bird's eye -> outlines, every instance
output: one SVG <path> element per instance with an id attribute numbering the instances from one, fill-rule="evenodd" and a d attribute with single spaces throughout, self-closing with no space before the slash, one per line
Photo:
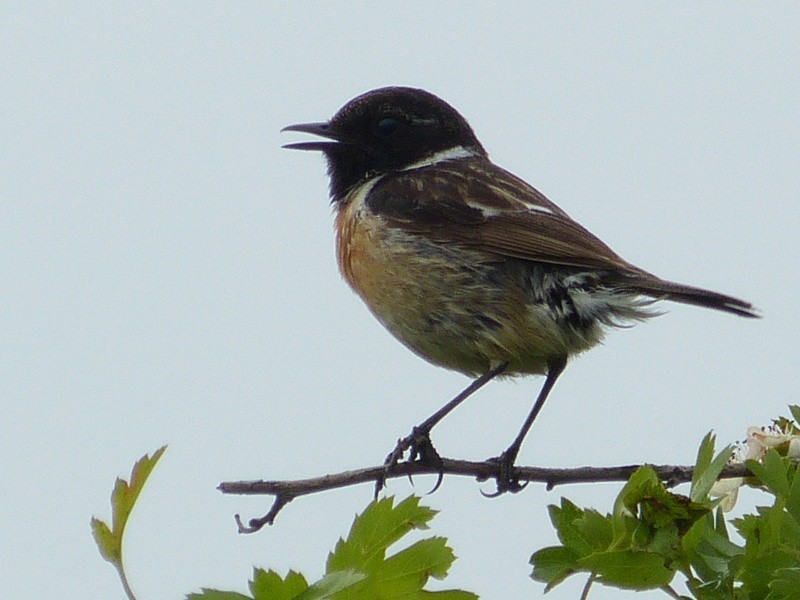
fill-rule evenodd
<path id="1" fill-rule="evenodd" d="M 388 137 L 397 131 L 401 123 L 396 118 L 388 117 L 384 117 L 377 122 L 376 127 L 376 133 L 382 137 Z"/>

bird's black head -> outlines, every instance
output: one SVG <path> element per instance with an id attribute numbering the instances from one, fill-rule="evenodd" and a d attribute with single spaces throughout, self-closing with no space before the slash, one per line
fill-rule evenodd
<path id="1" fill-rule="evenodd" d="M 327 122 L 302 124 L 287 126 L 283 131 L 297 131 L 319 135 L 327 140 L 287 144 L 285 148 L 322 151 L 327 158 L 332 200 L 341 201 L 349 190 L 369 177 L 403 169 L 445 151 L 462 148 L 462 155 L 486 156 L 485 152 L 466 120 L 451 106 L 436 96 L 423 90 L 404 87 L 386 87 L 367 92 L 350 101 Z"/>

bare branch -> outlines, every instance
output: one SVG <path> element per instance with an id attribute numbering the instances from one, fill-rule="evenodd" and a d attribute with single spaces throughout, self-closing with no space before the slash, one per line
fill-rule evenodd
<path id="1" fill-rule="evenodd" d="M 276 497 L 269 512 L 262 517 L 250 519 L 245 526 L 239 515 L 235 516 L 240 533 L 253 533 L 272 523 L 281 509 L 295 498 L 324 491 L 366 483 L 374 483 L 394 478 L 425 474 L 470 476 L 482 482 L 499 476 L 499 467 L 496 461 L 477 462 L 442 458 L 442 465 L 434 466 L 419 461 L 398 463 L 387 470 L 383 465 L 301 480 L 267 481 L 263 480 L 223 482 L 217 488 L 225 494 L 248 495 L 270 495 Z M 610 467 L 550 468 L 538 467 L 514 467 L 514 477 L 521 482 L 542 482 L 549 491 L 558 484 L 625 481 L 642 465 L 627 465 Z M 691 481 L 693 470 L 692 466 L 651 465 L 661 480 L 670 487 Z M 727 466 L 719 478 L 742 477 L 750 475 L 744 464 Z"/>

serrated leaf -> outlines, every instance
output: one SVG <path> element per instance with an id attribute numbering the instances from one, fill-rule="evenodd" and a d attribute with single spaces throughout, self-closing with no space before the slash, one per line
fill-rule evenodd
<path id="1" fill-rule="evenodd" d="M 775 569 L 800 565 L 800 549 L 790 548 L 784 540 L 792 518 L 784 509 L 784 501 L 777 498 L 773 507 L 758 507 L 758 516 L 747 515 L 735 523 L 746 540 L 741 579 L 754 590 L 752 597 L 763 597 L 766 593 L 765 589 L 770 580 Z M 797 532 L 797 526 L 795 522 L 793 532 Z M 795 533 L 789 532 L 789 536 L 793 537 Z"/>
<path id="2" fill-rule="evenodd" d="M 111 531 L 106 523 L 93 516 L 91 523 L 92 534 L 100 552 L 104 559 L 116 565 L 121 562 L 120 549 L 119 541 Z"/>
<path id="3" fill-rule="evenodd" d="M 764 600 L 797 600 L 800 589 L 800 566 L 778 569 L 774 572 L 774 578 L 768 583 L 769 593 Z"/>
<path id="4" fill-rule="evenodd" d="M 615 501 L 614 512 L 611 522 L 614 533 L 613 547 L 620 549 L 627 548 L 663 552 L 676 545 L 679 533 L 686 530 L 691 524 L 709 512 L 710 508 L 706 505 L 693 502 L 685 496 L 670 492 L 659 479 L 653 468 L 646 465 L 637 469 L 623 488 Z"/>
<path id="5" fill-rule="evenodd" d="M 541 549 L 532 555 L 529 562 L 534 567 L 531 576 L 533 579 L 547 584 L 546 590 L 547 592 L 577 570 L 577 564 L 578 556 L 571 549 L 561 546 L 554 546 Z"/>
<path id="6" fill-rule="evenodd" d="M 761 537 L 760 542 L 763 551 L 771 549 L 781 544 L 785 520 L 784 501 L 777 497 L 773 507 L 764 508 L 760 511 L 761 515 L 759 532 Z"/>
<path id="7" fill-rule="evenodd" d="M 794 405 L 789 405 L 789 409 L 794 420 L 796 426 L 800 427 L 800 406 Z"/>
<path id="8" fill-rule="evenodd" d="M 584 538 L 591 546 L 594 551 L 606 550 L 613 543 L 613 525 L 610 517 L 592 509 L 586 509 L 581 517 L 576 520 L 576 525 Z"/>
<path id="9" fill-rule="evenodd" d="M 336 593 L 335 600 L 359 600 L 363 598 L 398 599 L 426 598 L 433 593 L 422 589 L 430 577 L 444 578 L 455 557 L 444 538 L 432 537 L 419 541 L 387 558 L 386 554 L 389 546 L 413 529 L 425 529 L 436 511 L 419 505 L 419 498 L 412 496 L 393 507 L 393 498 L 386 498 L 373 502 L 354 521 L 347 538 L 338 542 L 334 551 L 328 556 L 327 569 L 328 574 L 348 568 L 367 576 L 355 584 Z M 436 593 L 436 597 L 471 599 L 476 596 L 458 590 L 449 590 Z"/>
<path id="10" fill-rule="evenodd" d="M 455 559 L 452 549 L 447 546 L 445 537 L 431 537 L 417 542 L 387 559 L 380 570 L 378 577 L 383 581 L 411 578 L 418 582 L 418 588 L 422 587 L 429 577 L 440 579 L 444 577 Z"/>
<path id="11" fill-rule="evenodd" d="M 725 587 L 725 585 L 717 582 L 713 582 L 708 584 L 701 584 L 693 586 L 697 596 L 678 596 L 682 600 L 691 600 L 693 597 L 701 600 L 731 600 L 737 597 L 732 586 Z"/>
<path id="12" fill-rule="evenodd" d="M 359 571 L 367 571 L 375 560 L 379 562 L 383 560 L 387 548 L 413 529 L 426 529 L 427 523 L 437 512 L 427 507 L 419 506 L 419 498 L 410 496 L 393 508 L 393 498 L 389 497 L 374 501 L 354 520 L 347 538 L 338 542 L 334 551 L 329 555 L 326 568 L 328 572 L 353 568 Z"/>
<path id="13" fill-rule="evenodd" d="M 793 472 L 792 475 L 792 482 L 788 496 L 786 499 L 786 510 L 795 522 L 800 523 L 800 470 L 797 465 L 792 465 Z"/>
<path id="14" fill-rule="evenodd" d="M 742 591 L 745 598 L 766 598 L 769 592 L 770 584 L 774 581 L 776 573 L 783 569 L 793 569 L 798 567 L 798 559 L 785 552 L 778 551 L 747 560 L 740 578 L 743 583 Z M 789 598 L 796 598 L 796 595 Z"/>
<path id="15" fill-rule="evenodd" d="M 717 529 L 713 515 L 709 514 L 706 517 L 694 523 L 682 538 L 681 543 L 684 552 L 701 581 L 707 582 L 715 582 L 728 588 L 733 586 L 731 563 L 731 558 L 743 555 L 743 548 L 729 541 L 726 531 Z"/>
<path id="16" fill-rule="evenodd" d="M 790 465 L 789 459 L 781 457 L 779 453 L 775 450 L 768 451 L 763 460 L 766 471 L 767 481 L 765 482 L 774 493 L 785 498 L 789 496 L 790 492 L 790 483 L 788 477 Z"/>
<path id="17" fill-rule="evenodd" d="M 614 516 L 636 516 L 636 509 L 638 504 L 643 497 L 650 496 L 653 488 L 662 485 L 652 467 L 645 465 L 638 468 L 631 476 L 623 487 L 615 501 L 614 508 Z"/>
<path id="18" fill-rule="evenodd" d="M 434 600 L 479 600 L 479 595 L 461 590 L 427 591 L 423 590 L 415 597 L 421 600 L 429 599 Z"/>
<path id="19" fill-rule="evenodd" d="M 560 506 L 556 505 L 549 505 L 548 510 L 551 521 L 557 530 L 562 523 L 571 523 L 576 519 L 583 515 L 583 510 L 566 498 L 562 497 Z"/>
<path id="20" fill-rule="evenodd" d="M 125 528 L 136 501 L 150 474 L 167 447 L 162 445 L 152 456 L 144 455 L 135 464 L 131 472 L 130 483 L 118 477 L 111 495 L 112 517 L 112 527 L 93 516 L 91 522 L 91 527 L 94 539 L 103 558 L 115 565 L 119 571 L 122 567 L 122 542 Z"/>
<path id="21" fill-rule="evenodd" d="M 326 575 L 321 579 L 310 586 L 302 593 L 295 600 L 325 600 L 331 598 L 336 594 L 350 588 L 364 579 L 367 575 L 351 570 L 337 571 Z"/>
<path id="22" fill-rule="evenodd" d="M 755 531 L 757 530 L 759 521 L 757 516 L 752 514 L 746 514 L 739 518 L 733 519 L 732 522 L 739 534 L 746 539 L 754 535 Z"/>
<path id="23" fill-rule="evenodd" d="M 250 590 L 253 598 L 236 592 L 207 589 L 188 596 L 188 600 L 424 600 L 478 600 L 477 595 L 461 590 L 445 590 L 432 592 L 422 589 L 430 577 L 443 578 L 456 558 L 443 537 L 432 537 L 421 540 L 385 559 L 387 548 L 412 529 L 425 529 L 436 511 L 418 504 L 420 499 L 412 496 L 393 507 L 393 498 L 388 498 L 371 503 L 353 522 L 347 540 L 340 539 L 335 551 L 328 556 L 328 573 L 310 586 L 301 574 L 290 570 L 284 578 L 272 570 L 254 569 Z M 347 562 L 364 567 L 337 569 L 331 568 Z"/>
<path id="24" fill-rule="evenodd" d="M 709 456 L 713 455 L 715 437 L 709 433 L 703 440 L 698 456 L 698 460 L 693 473 L 692 482 L 689 496 L 691 501 L 698 503 L 706 502 L 712 487 L 727 464 L 733 453 L 733 447 L 729 445 L 724 448 L 711 460 Z"/>
<path id="25" fill-rule="evenodd" d="M 166 446 L 161 446 L 152 456 L 144 455 L 136 462 L 131 472 L 130 483 L 118 478 L 112 496 L 113 520 L 113 531 L 121 537 L 125 526 L 139 496 L 150 474 L 166 449 Z"/>
<path id="26" fill-rule="evenodd" d="M 586 540 L 578 525 L 579 520 L 584 517 L 584 511 L 566 498 L 561 498 L 561 506 L 553 505 L 549 505 L 548 509 L 551 521 L 555 528 L 559 539 L 564 546 L 571 549 L 576 555 L 581 556 L 592 553 L 594 550 L 592 543 Z"/>
<path id="27" fill-rule="evenodd" d="M 708 547 L 717 553 L 721 556 L 728 558 L 742 554 L 744 548 L 730 541 L 727 535 L 722 534 L 718 529 L 709 528 L 703 542 L 708 543 Z"/>
<path id="28" fill-rule="evenodd" d="M 677 523 L 668 523 L 655 529 L 651 537 L 648 542 L 642 545 L 640 549 L 659 554 L 666 557 L 672 555 L 679 546 L 680 542 L 680 538 Z"/>
<path id="29" fill-rule="evenodd" d="M 712 462 L 715 444 L 715 437 L 712 432 L 708 432 L 704 437 L 699 447 L 696 461 L 692 476 L 691 489 L 694 490 L 696 486 L 701 474 Z M 690 494 L 693 500 L 695 497 Z"/>
<path id="30" fill-rule="evenodd" d="M 787 475 L 787 465 L 775 449 L 769 449 L 761 462 L 752 460 L 748 460 L 746 464 L 749 470 L 759 479 L 762 484 L 774 493 L 781 496 L 788 496 L 790 492 L 790 487 Z"/>
<path id="31" fill-rule="evenodd" d="M 200 593 L 191 593 L 186 596 L 186 600 L 252 600 L 252 597 L 230 591 L 224 591 L 213 589 L 203 588 Z"/>
<path id="32" fill-rule="evenodd" d="M 727 540 L 729 540 L 726 522 L 723 510 L 721 508 L 717 508 L 715 512 L 714 528 L 716 532 Z"/>
<path id="33" fill-rule="evenodd" d="M 308 584 L 305 578 L 300 574 L 290 570 L 284 579 L 276 572 L 272 570 L 267 571 L 257 568 L 254 571 L 253 579 L 250 584 L 250 590 L 255 600 L 291 600 L 297 597 L 308 588 Z"/>
<path id="34" fill-rule="evenodd" d="M 662 587 L 669 584 L 674 576 L 674 572 L 664 566 L 664 557 L 654 553 L 629 550 L 621 550 L 594 554 L 587 557 L 581 558 L 578 562 L 582 569 L 594 573 L 602 583 L 626 589 L 643 590 Z"/>
<path id="35" fill-rule="evenodd" d="M 215 590 L 203 590 L 203 594 L 192 594 L 188 596 L 189 600 L 320 600 L 332 598 L 337 593 L 348 588 L 364 579 L 365 575 L 351 570 L 336 572 L 325 576 L 309 587 L 303 575 L 291 570 L 287 573 L 286 577 L 282 577 L 273 570 L 267 571 L 256 568 L 250 586 L 253 597 L 243 595 L 238 593 Z"/>

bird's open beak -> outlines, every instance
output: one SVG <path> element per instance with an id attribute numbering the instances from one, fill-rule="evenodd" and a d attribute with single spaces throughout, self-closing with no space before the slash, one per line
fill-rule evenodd
<path id="1" fill-rule="evenodd" d="M 342 141 L 338 139 L 336 134 L 331 131 L 329 122 L 314 123 L 296 124 L 285 127 L 280 131 L 294 131 L 313 134 L 333 141 L 315 141 L 294 143 L 283 145 L 283 148 L 291 149 L 324 151 L 336 147 Z"/>

